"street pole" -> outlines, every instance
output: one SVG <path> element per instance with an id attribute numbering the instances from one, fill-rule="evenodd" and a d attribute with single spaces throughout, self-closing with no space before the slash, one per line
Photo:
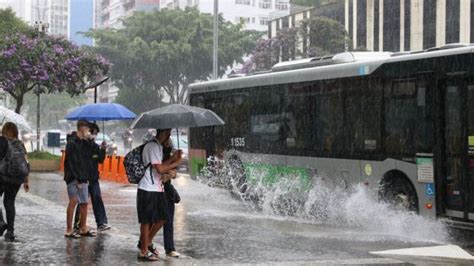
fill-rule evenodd
<path id="1" fill-rule="evenodd" d="M 213 79 L 217 81 L 218 75 L 218 17 L 219 19 L 218 12 L 218 0 L 214 0 L 214 16 L 213 35 Z"/>
<path id="2" fill-rule="evenodd" d="M 40 141 L 41 137 L 40 132 L 41 134 L 40 125 L 40 101 L 41 87 L 39 83 L 38 82 L 36 86 L 37 102 L 37 138 L 36 143 L 37 141 L 37 146 L 36 148 L 38 152 L 40 149 Z M 49 27 L 49 23 L 44 23 L 41 21 L 36 21 L 35 24 L 35 29 L 37 30 L 38 36 L 37 34 L 38 39 L 38 41 L 41 36 L 42 32 L 46 32 L 47 28 Z"/>
<path id="3" fill-rule="evenodd" d="M 40 149 L 40 132 L 41 134 L 40 125 L 40 86 L 41 85 L 37 84 L 37 151 L 41 150 Z"/>

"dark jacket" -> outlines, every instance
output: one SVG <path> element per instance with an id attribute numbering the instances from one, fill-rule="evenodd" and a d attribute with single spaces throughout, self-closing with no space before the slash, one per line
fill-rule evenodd
<path id="1" fill-rule="evenodd" d="M 87 165 L 88 176 L 89 178 L 89 183 L 91 183 L 96 182 L 99 178 L 98 164 L 103 163 L 104 160 L 106 156 L 106 150 L 101 148 L 98 144 L 96 144 L 94 140 L 90 140 L 86 142 L 87 144 L 87 158 L 88 156 Z"/>
<path id="2" fill-rule="evenodd" d="M 66 152 L 64 164 L 64 179 L 68 184 L 76 179 L 80 183 L 87 183 L 89 174 L 88 170 L 88 163 L 85 156 L 83 156 L 87 154 L 88 147 L 87 140 L 83 140 L 77 137 L 78 136 L 74 133 L 69 136 L 68 141 L 66 145 Z"/>

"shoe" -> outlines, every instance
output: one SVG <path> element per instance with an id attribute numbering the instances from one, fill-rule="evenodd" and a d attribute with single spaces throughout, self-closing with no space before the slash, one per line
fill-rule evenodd
<path id="1" fill-rule="evenodd" d="M 98 226 L 97 229 L 99 231 L 103 231 L 111 229 L 111 226 L 107 224 L 102 224 Z"/>
<path id="2" fill-rule="evenodd" d="M 4 236 L 3 235 L 8 226 L 7 225 L 5 222 L 0 222 L 0 236 Z"/>
<path id="3" fill-rule="evenodd" d="M 165 254 L 168 256 L 175 258 L 179 258 L 180 254 L 179 253 L 175 251 L 171 251 L 171 252 Z"/>
<path id="4" fill-rule="evenodd" d="M 12 241 L 16 238 L 15 237 L 13 230 L 8 230 L 4 237 L 5 237 L 6 240 Z"/>

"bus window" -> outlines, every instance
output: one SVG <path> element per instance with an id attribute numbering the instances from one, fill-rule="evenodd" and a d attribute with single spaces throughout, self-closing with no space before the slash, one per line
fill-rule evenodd
<path id="1" fill-rule="evenodd" d="M 346 123 L 345 127 L 346 137 L 346 149 L 349 154 L 356 153 L 360 153 L 375 152 L 381 149 L 381 127 L 382 91 L 381 81 L 377 80 L 346 80 L 347 89 L 345 99 L 345 111 Z"/>
<path id="2" fill-rule="evenodd" d="M 416 124 L 416 111 L 417 103 L 416 84 L 414 80 L 408 81 L 394 81 L 386 87 L 385 96 L 385 149 L 388 154 L 415 154 L 415 141 L 414 136 Z"/>

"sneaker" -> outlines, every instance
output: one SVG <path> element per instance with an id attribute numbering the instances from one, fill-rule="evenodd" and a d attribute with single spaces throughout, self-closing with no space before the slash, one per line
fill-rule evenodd
<path id="1" fill-rule="evenodd" d="M 3 235 L 8 226 L 5 222 L 0 222 L 0 236 L 4 236 Z"/>
<path id="2" fill-rule="evenodd" d="M 97 229 L 99 231 L 103 231 L 111 229 L 111 226 L 107 224 L 102 224 L 98 226 Z"/>
<path id="3" fill-rule="evenodd" d="M 6 240 L 12 241 L 16 238 L 15 237 L 13 230 L 8 230 L 4 237 L 5 237 Z"/>
<path id="4" fill-rule="evenodd" d="M 175 251 L 171 251 L 171 252 L 165 254 L 168 256 L 176 258 L 179 258 L 180 254 L 179 253 Z"/>

